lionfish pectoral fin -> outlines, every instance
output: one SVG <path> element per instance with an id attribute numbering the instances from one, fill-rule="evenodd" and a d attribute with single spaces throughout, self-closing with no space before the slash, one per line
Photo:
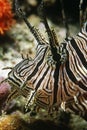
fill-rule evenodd
<path id="1" fill-rule="evenodd" d="M 6 101 L 6 103 L 8 103 L 18 96 L 19 94 L 17 90 L 16 89 L 12 91 L 9 95 Z"/>
<path id="2" fill-rule="evenodd" d="M 7 82 L 8 78 L 5 79 L 1 81 L 0 80 L 0 85 L 5 82 Z"/>
<path id="3" fill-rule="evenodd" d="M 29 59 L 31 62 L 32 59 L 29 55 L 29 53 L 24 54 L 22 51 L 21 55 L 22 59 Z"/>
<path id="4" fill-rule="evenodd" d="M 13 67 L 5 67 L 1 69 L 3 69 L 3 70 L 7 69 L 11 69 L 12 71 Z"/>
<path id="5" fill-rule="evenodd" d="M 32 100 L 36 92 L 35 90 L 34 92 L 33 92 L 27 96 L 27 100 L 25 106 L 25 111 L 27 111 L 29 106 L 33 104 L 33 101 Z M 31 101 L 32 101 L 32 102 L 31 103 Z"/>
<path id="6" fill-rule="evenodd" d="M 84 22 L 86 22 L 87 18 L 87 5 L 84 9 L 83 6 L 83 0 L 80 0 L 79 7 L 79 16 L 80 26 L 80 30 L 82 27 Z"/>
<path id="7" fill-rule="evenodd" d="M 22 84 L 20 86 L 20 93 L 26 86 L 26 85 L 28 77 L 26 77 Z"/>
<path id="8" fill-rule="evenodd" d="M 58 44 L 57 36 L 56 35 L 54 31 L 55 30 L 51 30 L 47 21 L 45 14 L 45 4 L 42 0 L 41 3 L 39 7 L 39 13 L 41 17 L 42 21 L 43 22 L 46 29 L 47 35 L 48 35 L 49 43 L 52 55 L 55 57 L 54 55 L 57 54 L 57 47 L 56 47 Z M 55 59 L 55 58 L 54 57 L 54 59 Z"/>
<path id="9" fill-rule="evenodd" d="M 39 33 L 38 28 L 37 30 L 34 26 L 33 27 L 27 19 L 25 14 L 19 6 L 18 0 L 15 0 L 15 9 L 18 16 L 22 18 L 30 30 L 31 32 L 34 36 L 34 37 L 39 44 L 47 43 L 46 42 L 44 37 L 43 39 L 43 36 Z"/>
<path id="10" fill-rule="evenodd" d="M 65 111 L 65 106 L 66 102 L 62 102 L 61 104 L 61 108 Z"/>

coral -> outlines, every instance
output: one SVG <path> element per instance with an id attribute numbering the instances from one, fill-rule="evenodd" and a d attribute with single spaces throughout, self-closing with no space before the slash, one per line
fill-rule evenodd
<path id="1" fill-rule="evenodd" d="M 12 115 L 3 115 L 0 119 L 0 130 L 29 130 L 28 125 L 28 124 L 23 118 L 23 114 L 18 113 L 20 112 L 15 112 L 17 113 L 13 113 Z"/>
<path id="2" fill-rule="evenodd" d="M 1 35 L 5 34 L 6 31 L 10 29 L 10 28 L 15 22 L 15 20 L 13 18 L 14 14 L 12 12 L 12 8 L 10 2 L 7 0 L 0 0 L 0 35 Z"/>
<path id="3" fill-rule="evenodd" d="M 10 85 L 7 83 L 4 83 L 0 84 L 0 109 L 7 98 L 8 94 L 9 96 L 10 90 Z M 0 82 L 5 78 L 1 77 L 0 77 Z"/>

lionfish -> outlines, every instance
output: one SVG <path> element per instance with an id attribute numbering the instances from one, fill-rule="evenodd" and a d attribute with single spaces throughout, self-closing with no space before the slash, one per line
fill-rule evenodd
<path id="1" fill-rule="evenodd" d="M 30 104 L 36 104 L 36 106 L 47 109 L 49 111 L 50 111 L 55 108 L 55 109 L 59 109 L 60 105 L 64 110 L 68 111 L 72 111 L 79 114 L 84 115 L 87 111 L 87 20 L 84 24 L 82 28 L 78 34 L 76 36 L 72 37 L 65 38 L 63 42 L 59 44 L 57 38 L 55 31 L 50 29 L 45 14 L 43 14 L 44 8 L 44 2 L 41 3 L 40 9 L 41 17 L 47 32 L 49 41 L 46 41 L 35 27 L 30 24 L 27 20 L 22 10 L 18 7 L 17 0 L 15 0 L 16 10 L 16 11 L 24 20 L 34 37 L 37 41 L 38 44 L 36 50 L 36 54 L 34 58 L 33 59 L 29 57 L 24 58 L 15 66 L 14 66 L 8 74 L 8 78 L 5 80 L 13 87 L 12 91 L 7 100 L 7 102 L 11 100 L 20 95 L 24 96 L 25 97 L 27 101 L 26 105 L 26 109 L 28 108 Z"/>

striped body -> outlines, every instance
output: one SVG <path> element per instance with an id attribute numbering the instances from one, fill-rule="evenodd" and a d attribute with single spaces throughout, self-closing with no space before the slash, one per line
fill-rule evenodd
<path id="1" fill-rule="evenodd" d="M 58 52 L 61 48 L 61 44 L 62 45 L 62 49 L 65 49 L 67 54 L 67 59 L 62 64 L 61 61 L 63 54 L 59 55 L 62 57 L 55 62 L 53 58 L 52 59 L 52 54 L 48 43 L 42 43 L 37 46 L 36 55 L 34 59 L 32 59 L 28 58 L 24 59 L 14 67 L 8 75 L 8 82 L 13 86 L 13 90 L 11 94 L 10 96 L 9 94 L 8 100 L 10 100 L 16 97 L 19 95 L 26 97 L 27 101 L 27 106 L 29 106 L 30 102 L 37 104 L 37 106 L 48 109 L 48 110 L 54 107 L 55 105 L 58 109 L 61 106 L 64 110 L 67 109 L 65 110 L 73 111 L 79 113 L 84 114 L 84 111 L 87 111 L 87 98 L 83 96 L 85 92 L 86 94 L 87 92 L 87 34 L 86 30 L 87 26 L 87 22 L 84 27 L 80 33 L 74 37 L 70 39 L 66 39 L 63 43 L 61 43 L 58 49 Z"/>

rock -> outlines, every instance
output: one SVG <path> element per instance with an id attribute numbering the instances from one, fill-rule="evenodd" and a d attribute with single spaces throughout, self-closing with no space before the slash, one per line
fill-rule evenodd
<path id="1" fill-rule="evenodd" d="M 3 82 L 5 83 L 0 84 L 0 109 L 5 102 L 10 92 L 10 88 L 11 88 L 9 84 L 7 82 Z M 3 80 L 5 79 L 2 77 L 0 77 L 0 82 Z"/>

